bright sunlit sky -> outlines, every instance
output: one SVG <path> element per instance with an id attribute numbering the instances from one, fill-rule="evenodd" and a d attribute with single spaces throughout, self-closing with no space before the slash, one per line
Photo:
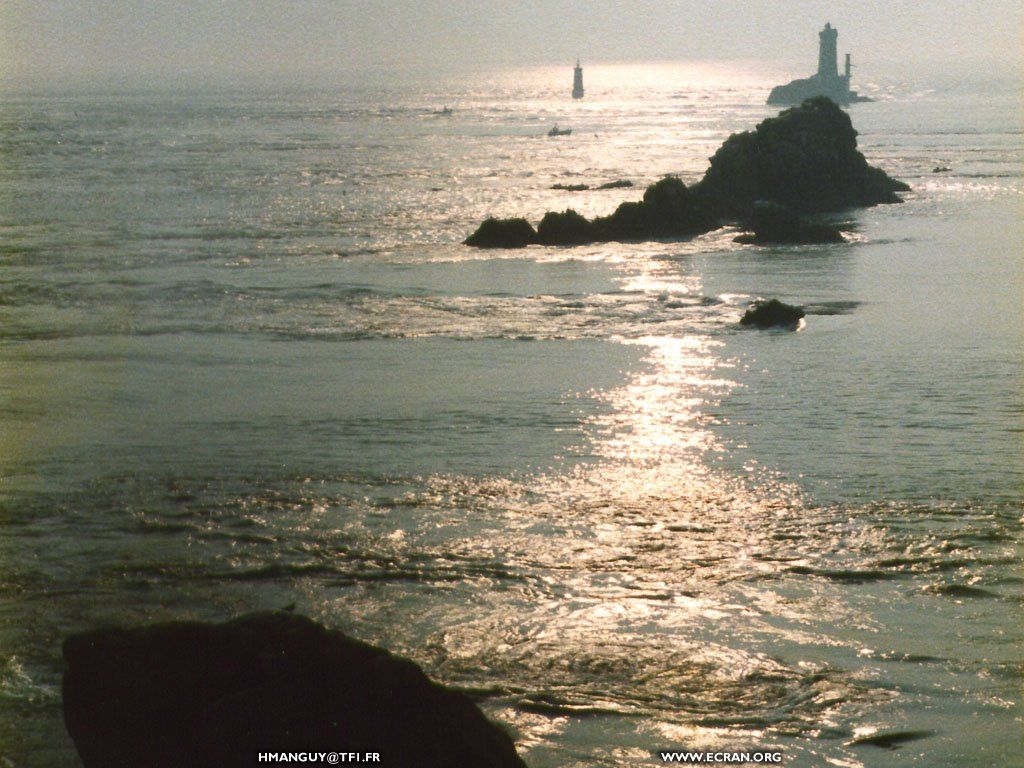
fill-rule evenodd
<path id="1" fill-rule="evenodd" d="M 279 2 L 245 0 L 0 0 L 0 83 L 84 84 L 102 81 L 202 81 L 332 77 L 368 70 L 460 71 L 505 65 L 565 62 L 579 55 L 585 63 L 685 59 L 768 59 L 802 67 L 796 74 L 811 74 L 816 64 L 817 31 L 827 20 L 840 29 L 839 53 L 853 52 L 854 60 L 874 72 L 887 71 L 897 76 L 929 70 L 1015 75 L 1021 71 L 1024 16 L 1021 0 L 777 0 L 591 0 L 582 3 L 565 0 L 302 0 Z"/>

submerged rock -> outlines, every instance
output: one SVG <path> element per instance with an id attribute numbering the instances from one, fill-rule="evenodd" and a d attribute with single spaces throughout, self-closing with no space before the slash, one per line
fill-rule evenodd
<path id="1" fill-rule="evenodd" d="M 903 746 L 907 743 L 935 736 L 935 730 L 894 730 L 878 732 L 868 735 L 855 738 L 846 743 L 850 746 L 873 746 L 893 750 Z"/>
<path id="2" fill-rule="evenodd" d="M 791 244 L 840 243 L 845 241 L 840 231 L 832 226 L 808 221 L 806 218 L 798 216 L 783 206 L 769 201 L 758 201 L 754 206 L 754 212 L 745 223 L 754 233 L 741 235 L 735 238 L 736 242 L 751 244 Z"/>
<path id="3" fill-rule="evenodd" d="M 427 768 L 482 766 L 525 768 L 508 735 L 488 720 L 466 696 L 431 682 L 416 664 L 289 613 L 257 613 L 220 624 L 185 622 L 99 630 L 70 636 L 65 642 L 64 709 L 66 725 L 86 768 L 176 768 L 253 766 L 261 752 L 322 751 L 380 753 L 379 765 Z"/>
<path id="4" fill-rule="evenodd" d="M 592 188 L 598 190 L 606 190 L 622 188 L 629 188 L 634 186 L 633 182 L 629 180 L 618 180 L 607 182 Z M 549 188 L 553 190 L 572 191 L 586 191 L 592 189 L 589 185 L 584 183 L 576 184 L 571 184 L 555 183 Z"/>
<path id="5" fill-rule="evenodd" d="M 464 244 L 480 248 L 520 248 L 536 242 L 537 233 L 529 222 L 522 218 L 499 219 L 491 217 L 485 220 L 472 235 L 465 240 Z"/>
<path id="6" fill-rule="evenodd" d="M 743 217 L 751 214 L 756 200 L 767 200 L 782 204 L 799 214 L 838 211 L 853 207 L 902 202 L 896 193 L 910 189 L 907 185 L 891 178 L 882 170 L 870 166 L 857 148 L 857 134 L 847 113 L 827 97 L 815 97 L 762 122 L 754 130 L 732 135 L 712 157 L 708 171 L 694 189 L 720 216 Z"/>
<path id="7" fill-rule="evenodd" d="M 782 303 L 776 299 L 755 302 L 740 320 L 740 324 L 745 326 L 752 325 L 758 328 L 785 327 L 790 327 L 794 328 L 805 315 L 804 310 L 799 307 Z"/>

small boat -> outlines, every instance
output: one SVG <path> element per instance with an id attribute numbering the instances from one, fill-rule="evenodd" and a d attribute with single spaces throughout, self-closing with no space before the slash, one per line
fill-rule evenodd
<path id="1" fill-rule="evenodd" d="M 556 123 L 549 131 L 547 135 L 550 136 L 564 136 L 571 135 L 573 129 L 569 128 L 565 129 L 560 129 Z"/>
<path id="2" fill-rule="evenodd" d="M 453 114 L 453 110 L 449 106 L 445 106 L 440 110 L 435 110 L 433 114 L 440 116 L 450 116 Z"/>

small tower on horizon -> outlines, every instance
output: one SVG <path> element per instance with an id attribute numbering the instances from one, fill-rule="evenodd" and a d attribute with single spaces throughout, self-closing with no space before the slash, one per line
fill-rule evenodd
<path id="1" fill-rule="evenodd" d="M 818 77 L 824 79 L 838 79 L 837 50 L 837 42 L 838 32 L 828 21 L 819 34 L 819 54 Z"/>
<path id="2" fill-rule="evenodd" d="M 572 96 L 575 99 L 580 99 L 584 97 L 583 75 L 583 71 L 578 58 L 574 70 L 574 78 Z"/>

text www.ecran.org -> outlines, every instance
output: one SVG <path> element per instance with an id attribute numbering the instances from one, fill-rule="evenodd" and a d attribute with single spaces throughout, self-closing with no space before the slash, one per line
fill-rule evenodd
<path id="1" fill-rule="evenodd" d="M 690 751 L 676 752 L 664 751 L 659 754 L 664 763 L 699 764 L 782 764 L 782 753 L 775 751 L 741 752 L 713 751 Z"/>

